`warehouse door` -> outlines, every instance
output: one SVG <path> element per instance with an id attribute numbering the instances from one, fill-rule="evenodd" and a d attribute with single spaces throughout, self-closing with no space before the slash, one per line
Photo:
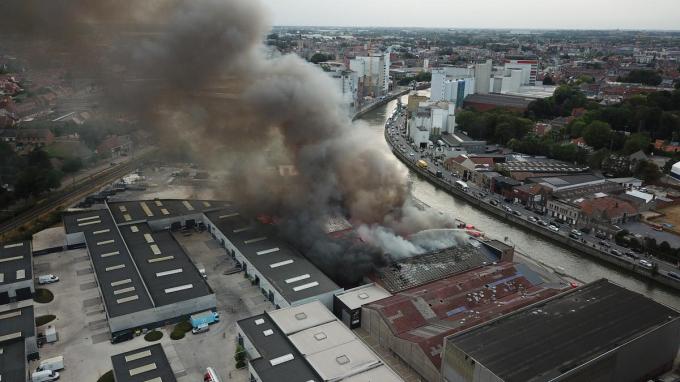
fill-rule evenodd
<path id="1" fill-rule="evenodd" d="M 16 294 L 17 298 L 18 301 L 30 299 L 32 298 L 32 295 L 30 287 L 26 287 L 28 288 L 21 288 L 16 290 Z"/>

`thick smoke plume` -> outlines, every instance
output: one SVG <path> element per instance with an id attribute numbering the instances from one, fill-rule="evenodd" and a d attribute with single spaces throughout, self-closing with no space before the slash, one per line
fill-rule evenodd
<path id="1" fill-rule="evenodd" d="M 363 125 L 352 123 L 330 78 L 317 68 L 294 55 L 276 55 L 266 50 L 261 41 L 270 29 L 266 12 L 255 0 L 3 0 L 0 4 L 0 14 L 4 15 L 0 32 L 33 41 L 31 57 L 47 64 L 56 57 L 69 66 L 74 74 L 94 79 L 103 89 L 105 103 L 112 111 L 133 118 L 158 132 L 161 142 L 186 142 L 201 163 L 231 173 L 230 193 L 236 202 L 253 213 L 264 213 L 280 217 L 282 233 L 305 251 L 322 269 L 351 284 L 374 267 L 385 263 L 384 252 L 394 251 L 399 257 L 419 252 L 423 247 L 403 251 L 410 243 L 401 236 L 429 228 L 451 226 L 449 219 L 414 207 L 409 199 L 406 169 L 393 157 L 385 143 Z M 331 241 L 321 228 L 328 216 L 343 215 L 358 227 L 367 245 L 353 241 Z M 283 178 L 276 170 L 274 163 L 293 164 L 299 174 Z"/>

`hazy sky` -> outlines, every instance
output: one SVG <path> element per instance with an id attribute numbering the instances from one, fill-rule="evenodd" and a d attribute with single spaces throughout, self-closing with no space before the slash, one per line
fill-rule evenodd
<path id="1" fill-rule="evenodd" d="M 269 8 L 274 25 L 343 26 L 402 26 L 460 28 L 515 28 L 566 29 L 663 29 L 680 30 L 680 0 L 474 0 L 260 0 Z"/>

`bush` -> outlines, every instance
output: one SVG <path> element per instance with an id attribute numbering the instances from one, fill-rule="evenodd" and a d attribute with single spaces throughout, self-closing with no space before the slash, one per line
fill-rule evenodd
<path id="1" fill-rule="evenodd" d="M 98 382 L 115 382 L 112 370 L 110 370 L 101 376 L 97 381 Z"/>
<path id="2" fill-rule="evenodd" d="M 184 321 L 179 323 L 175 326 L 174 330 L 181 331 L 185 333 L 189 331 L 191 331 L 192 327 L 191 323 L 188 321 Z"/>
<path id="3" fill-rule="evenodd" d="M 144 337 L 145 340 L 149 342 L 157 341 L 161 339 L 163 337 L 163 333 L 162 332 L 157 330 L 153 330 L 153 331 L 148 332 Z"/>
<path id="4" fill-rule="evenodd" d="M 38 327 L 46 324 L 54 320 L 57 317 L 54 315 L 44 315 L 36 317 L 35 321 L 36 323 L 36 327 Z"/>
<path id="5" fill-rule="evenodd" d="M 239 369 L 245 367 L 245 363 L 246 355 L 245 350 L 243 346 L 239 344 L 236 348 L 234 358 L 236 362 L 236 368 Z"/>
<path id="6" fill-rule="evenodd" d="M 184 331 L 176 329 L 171 332 L 170 337 L 173 340 L 179 340 L 185 337 L 185 333 Z"/>
<path id="7" fill-rule="evenodd" d="M 48 303 L 52 301 L 53 301 L 54 297 L 53 293 L 50 291 L 46 289 L 39 288 L 35 290 L 34 301 L 38 303 Z"/>

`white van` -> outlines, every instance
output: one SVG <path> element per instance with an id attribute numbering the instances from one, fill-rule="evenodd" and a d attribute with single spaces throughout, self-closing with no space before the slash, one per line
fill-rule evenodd
<path id="1" fill-rule="evenodd" d="M 31 381 L 34 382 L 46 382 L 55 381 L 59 379 L 59 373 L 55 371 L 47 370 L 44 371 L 34 372 L 31 377 Z"/>
<path id="2" fill-rule="evenodd" d="M 63 356 L 59 356 L 47 359 L 41 361 L 36 371 L 46 371 L 44 370 L 56 371 L 64 369 L 64 361 Z"/>
<path id="3" fill-rule="evenodd" d="M 48 274 L 46 275 L 42 275 L 38 276 L 38 281 L 40 285 L 53 283 L 59 281 L 59 277 L 56 276 L 52 274 Z"/>

